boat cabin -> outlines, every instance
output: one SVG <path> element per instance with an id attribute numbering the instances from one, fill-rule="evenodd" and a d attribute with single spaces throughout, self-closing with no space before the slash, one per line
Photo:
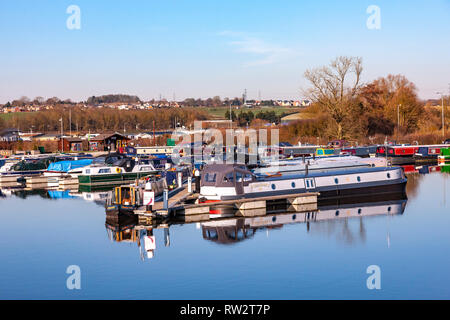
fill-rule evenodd
<path id="1" fill-rule="evenodd" d="M 96 175 L 102 175 L 117 174 L 121 174 L 123 171 L 123 169 L 119 167 L 107 166 L 87 166 L 82 169 L 82 175 L 89 175 L 87 176 Z"/>
<path id="2" fill-rule="evenodd" d="M 339 152 L 334 149 L 322 148 L 318 148 L 317 147 L 315 156 L 334 156 L 339 154 Z"/>
<path id="3" fill-rule="evenodd" d="M 244 195 L 244 187 L 248 186 L 252 182 L 256 181 L 256 177 L 244 166 L 236 164 L 212 164 L 206 166 L 202 172 L 201 179 L 201 194 L 208 194 L 212 191 L 219 189 L 226 190 L 234 190 L 233 195 Z"/>

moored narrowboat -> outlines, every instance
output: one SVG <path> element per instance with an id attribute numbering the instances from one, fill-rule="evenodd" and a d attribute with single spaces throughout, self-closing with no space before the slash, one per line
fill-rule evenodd
<path id="1" fill-rule="evenodd" d="M 438 157 L 438 161 L 439 165 L 444 165 L 450 163 L 450 147 L 446 147 L 448 148 L 442 148 L 441 147 L 440 154 Z"/>
<path id="2" fill-rule="evenodd" d="M 127 168 L 123 168 L 118 166 L 113 166 L 95 165 L 84 167 L 81 174 L 77 176 L 80 185 L 118 185 L 123 184 L 130 183 L 137 179 L 151 175 L 155 175 L 159 172 L 150 164 L 146 164 L 144 165 L 137 165 L 133 166 L 131 170 L 127 171 Z"/>
<path id="3" fill-rule="evenodd" d="M 223 164 L 215 164 L 206 166 L 202 173 L 200 194 L 200 198 L 209 201 L 217 201 L 283 195 L 289 195 L 312 192 L 320 192 L 319 199 L 350 197 L 357 195 L 371 194 L 375 193 L 382 194 L 397 192 L 404 192 L 407 179 L 401 167 L 389 167 L 357 168 L 350 170 L 333 170 L 325 172 L 295 173 L 280 173 L 276 175 L 265 177 L 255 175 L 244 166 Z"/>
<path id="4" fill-rule="evenodd" d="M 399 146 L 379 146 L 377 149 L 377 156 L 387 157 L 391 160 L 392 164 L 407 164 L 414 163 L 418 159 L 424 159 L 428 160 L 433 159 L 437 159 L 439 153 L 441 148 L 449 146 L 443 145 L 403 145 Z"/>

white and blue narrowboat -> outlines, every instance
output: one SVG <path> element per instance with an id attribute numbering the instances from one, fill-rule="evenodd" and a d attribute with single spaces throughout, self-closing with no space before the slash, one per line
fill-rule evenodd
<path id="1" fill-rule="evenodd" d="M 375 194 L 386 194 L 405 191 L 407 179 L 401 167 L 368 167 L 345 170 L 332 170 L 324 172 L 280 173 L 270 176 L 257 176 L 242 165 L 224 164 L 213 164 L 205 167 L 202 173 L 201 180 L 200 197 L 206 201 L 217 201 L 272 196 L 297 194 L 311 192 L 320 192 L 319 199 L 339 198 Z"/>

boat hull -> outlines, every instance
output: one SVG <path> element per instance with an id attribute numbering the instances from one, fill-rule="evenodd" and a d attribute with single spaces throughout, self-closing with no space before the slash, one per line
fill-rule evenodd
<path id="1" fill-rule="evenodd" d="M 389 183 L 378 183 L 357 184 L 332 187 L 326 187 L 311 189 L 300 188 L 298 189 L 266 192 L 259 192 L 237 196 L 226 196 L 222 197 L 222 200 L 229 200 L 245 198 L 247 199 L 274 196 L 284 195 L 288 196 L 294 194 L 313 192 L 319 192 L 318 200 L 350 198 L 352 197 L 359 196 L 357 197 L 376 195 L 405 193 L 407 178 L 397 181 L 393 181 Z"/>
<path id="2" fill-rule="evenodd" d="M 80 185 L 117 185 L 126 184 L 131 182 L 137 179 L 148 176 L 154 174 L 153 172 L 130 172 L 128 173 L 111 174 L 91 175 L 79 175 L 78 180 Z"/>

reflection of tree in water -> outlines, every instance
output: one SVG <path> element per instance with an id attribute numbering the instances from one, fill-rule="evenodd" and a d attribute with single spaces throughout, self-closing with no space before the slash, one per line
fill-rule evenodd
<path id="1" fill-rule="evenodd" d="M 349 220 L 357 222 L 355 219 L 351 218 L 338 219 L 334 220 L 317 221 L 309 225 L 309 231 L 313 234 L 325 234 L 329 237 L 336 237 L 336 240 L 339 242 L 350 245 L 360 242 L 365 244 L 366 238 L 366 229 L 363 221 L 363 217 L 360 217 L 358 226 L 354 224 L 350 225 Z"/>

